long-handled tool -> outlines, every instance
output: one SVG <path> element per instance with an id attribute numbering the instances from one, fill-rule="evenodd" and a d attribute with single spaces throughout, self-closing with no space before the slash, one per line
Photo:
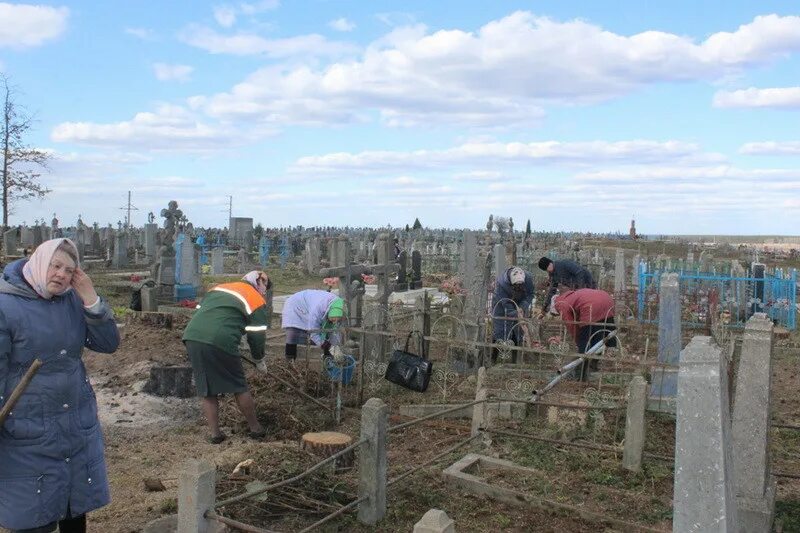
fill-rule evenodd
<path id="1" fill-rule="evenodd" d="M 14 389 L 6 402 L 0 410 L 0 427 L 1 427 L 23 393 L 38 370 L 42 365 L 42 361 L 37 358 L 32 363 L 20 381 Z"/>
<path id="2" fill-rule="evenodd" d="M 547 384 L 541 389 L 533 391 L 533 395 L 529 401 L 534 402 L 538 401 L 542 396 L 564 378 L 571 374 L 577 366 L 586 361 L 586 357 L 576 359 L 557 370 L 557 375 Z M 606 345 L 609 341 L 616 337 L 617 331 L 615 330 L 609 332 L 607 336 L 598 342 L 588 350 L 586 351 L 585 355 L 592 355 L 604 352 Z"/>

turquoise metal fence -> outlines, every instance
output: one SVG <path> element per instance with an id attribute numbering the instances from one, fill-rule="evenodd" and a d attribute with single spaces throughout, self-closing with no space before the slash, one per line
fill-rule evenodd
<path id="1" fill-rule="evenodd" d="M 746 276 L 734 276 L 694 271 L 681 271 L 662 269 L 648 271 L 647 263 L 638 264 L 639 279 L 638 314 L 640 322 L 655 322 L 657 318 L 659 288 L 661 275 L 668 272 L 678 272 L 682 309 L 682 325 L 699 327 L 710 322 L 710 313 L 718 313 L 721 321 L 732 326 L 742 326 L 754 312 L 763 312 L 780 325 L 792 330 L 796 329 L 797 300 L 797 270 L 783 270 L 779 269 L 770 274 L 764 273 L 764 277 L 756 277 L 751 273 Z"/>

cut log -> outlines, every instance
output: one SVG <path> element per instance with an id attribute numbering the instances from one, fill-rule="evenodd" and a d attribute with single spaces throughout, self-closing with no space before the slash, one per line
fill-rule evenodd
<path id="1" fill-rule="evenodd" d="M 170 397 L 187 398 L 195 395 L 195 388 L 193 382 L 193 373 L 191 367 L 170 366 L 166 367 L 154 367 L 150 369 L 150 376 L 143 389 L 144 392 L 161 397 Z"/>
<path id="2" fill-rule="evenodd" d="M 352 441 L 351 437 L 343 433 L 323 431 L 324 432 L 314 432 L 303 434 L 301 442 L 301 448 L 310 452 L 323 458 L 329 457 L 351 445 Z M 339 457 L 334 462 L 335 470 L 346 470 L 352 468 L 354 464 L 355 458 L 354 449 Z"/>

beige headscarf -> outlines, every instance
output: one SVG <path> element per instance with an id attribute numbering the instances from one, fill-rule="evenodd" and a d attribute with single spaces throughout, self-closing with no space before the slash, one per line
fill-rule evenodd
<path id="1" fill-rule="evenodd" d="M 22 272 L 25 279 L 42 298 L 49 299 L 56 295 L 48 292 L 46 288 L 47 284 L 47 274 L 52 257 L 62 242 L 66 242 L 73 250 L 75 257 L 79 257 L 77 248 L 72 240 L 64 238 L 59 238 L 46 241 L 39 245 L 29 258 L 27 263 L 23 267 Z M 68 292 L 72 287 L 69 287 L 60 294 Z M 79 266 L 76 260 L 76 268 Z"/>
<path id="2" fill-rule="evenodd" d="M 263 295 L 266 291 L 261 289 L 258 284 L 258 279 L 263 278 L 269 280 L 268 275 L 262 271 L 255 270 L 247 273 L 242 279 L 250 284 Z M 267 290 L 270 284 L 267 280 Z"/>

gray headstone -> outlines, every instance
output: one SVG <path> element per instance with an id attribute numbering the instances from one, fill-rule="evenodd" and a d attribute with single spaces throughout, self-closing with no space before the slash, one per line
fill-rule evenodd
<path id="1" fill-rule="evenodd" d="M 42 244 L 44 238 L 42 230 L 42 227 L 37 225 L 31 228 L 33 239 L 32 246 L 37 247 Z"/>
<path id="2" fill-rule="evenodd" d="M 180 265 L 176 279 L 176 284 L 198 286 L 199 284 L 199 276 L 198 253 L 195 246 L 188 236 L 184 236 L 183 242 L 180 238 L 175 242 L 176 252 L 176 264 Z"/>
<path id="3" fill-rule="evenodd" d="M 23 226 L 20 231 L 20 244 L 24 247 L 33 245 L 34 241 L 34 237 L 31 228 Z"/>
<path id="4" fill-rule="evenodd" d="M 400 255 L 398 258 L 398 262 L 400 266 L 400 270 L 398 271 L 397 282 L 394 289 L 397 292 L 403 292 L 407 291 L 409 287 L 408 280 L 408 256 L 405 250 L 400 253 Z"/>
<path id="5" fill-rule="evenodd" d="M 153 223 L 149 223 L 144 225 L 144 243 L 145 253 L 149 260 L 154 260 L 156 255 L 157 249 L 156 237 L 158 230 L 158 225 Z"/>
<path id="6" fill-rule="evenodd" d="M 18 246 L 17 239 L 17 230 L 15 227 L 4 232 L 3 236 L 4 240 L 4 250 L 6 255 L 16 255 Z"/>
<path id="7" fill-rule="evenodd" d="M 422 254 L 418 251 L 414 251 L 412 254 L 412 262 L 411 285 L 410 289 L 418 289 L 422 288 Z"/>
<path id="8" fill-rule="evenodd" d="M 143 312 L 154 312 L 158 310 L 158 290 L 156 287 L 152 287 L 144 286 L 141 290 L 141 307 Z"/>
<path id="9" fill-rule="evenodd" d="M 224 252 L 222 247 L 216 247 L 212 249 L 211 256 L 211 270 L 213 275 L 219 275 L 223 274 L 224 270 Z"/>
<path id="10" fill-rule="evenodd" d="M 673 532 L 721 532 L 732 533 L 738 530 L 734 475 L 727 368 L 721 350 L 710 337 L 695 336 L 682 353 L 676 407 L 676 432 L 673 522 Z"/>
<path id="11" fill-rule="evenodd" d="M 626 290 L 626 282 L 624 250 L 616 249 L 615 261 L 614 294 L 623 294 Z"/>
<path id="12" fill-rule="evenodd" d="M 90 243 L 92 251 L 95 254 L 99 253 L 101 249 L 101 242 L 100 235 L 98 231 L 92 230 L 91 232 Z"/>
<path id="13" fill-rule="evenodd" d="M 738 369 L 732 425 L 738 511 L 741 524 L 740 531 L 753 532 L 771 532 L 775 501 L 775 480 L 770 474 L 770 400 L 772 369 L 773 324 L 766 314 L 757 313 L 746 322 Z"/>
<path id="14" fill-rule="evenodd" d="M 316 275 L 319 271 L 320 267 L 320 243 L 318 238 L 314 237 L 307 240 L 305 247 L 306 251 L 306 258 L 305 256 L 307 272 L 312 275 Z"/>
<path id="15" fill-rule="evenodd" d="M 675 273 L 663 273 L 660 280 L 658 320 L 659 336 L 657 362 L 669 365 L 679 365 L 682 341 L 681 324 L 681 312 L 679 282 L 679 275 Z M 651 390 L 651 407 L 658 401 L 661 405 L 654 408 L 668 411 L 672 411 L 672 402 L 677 392 L 677 374 L 675 370 L 662 367 L 654 369 Z"/>
<path id="16" fill-rule="evenodd" d="M 495 244 L 493 248 L 494 272 L 495 277 L 502 275 L 508 267 L 506 259 L 506 252 L 504 244 Z"/>
<path id="17" fill-rule="evenodd" d="M 128 260 L 127 249 L 128 251 L 127 236 L 123 233 L 119 233 L 114 238 L 114 252 L 112 258 L 112 266 L 115 268 L 125 268 L 128 264 Z"/>

